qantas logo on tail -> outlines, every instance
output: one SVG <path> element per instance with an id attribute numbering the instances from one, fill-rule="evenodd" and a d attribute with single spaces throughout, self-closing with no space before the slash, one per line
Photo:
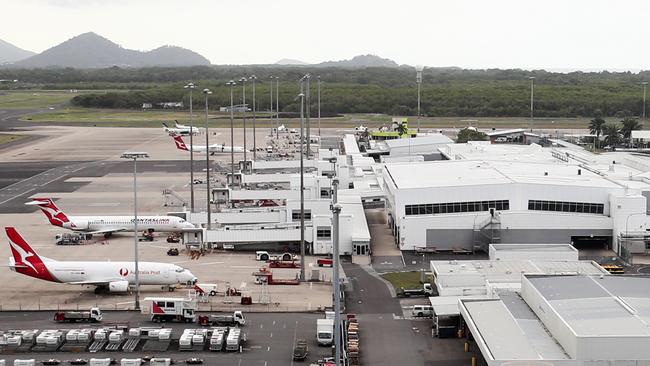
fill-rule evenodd
<path id="1" fill-rule="evenodd" d="M 185 151 L 189 151 L 188 147 L 186 145 L 183 140 L 181 136 L 176 135 L 176 136 L 173 137 L 176 144 L 177 149 L 183 150 Z"/>
<path id="2" fill-rule="evenodd" d="M 37 205 L 46 216 L 52 225 L 58 226 L 62 227 L 64 223 L 71 222 L 68 218 L 55 204 L 52 199 L 48 198 L 34 198 L 33 201 L 26 203 L 29 205 Z"/>
<path id="3" fill-rule="evenodd" d="M 5 229 L 9 242 L 15 265 L 15 271 L 22 274 L 41 279 L 54 282 L 58 282 L 52 275 L 47 268 L 45 264 L 41 259 L 17 231 L 14 227 L 6 227 Z"/>

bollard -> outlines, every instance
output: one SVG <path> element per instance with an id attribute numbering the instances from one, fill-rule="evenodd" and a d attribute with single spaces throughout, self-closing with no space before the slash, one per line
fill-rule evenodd
<path id="1" fill-rule="evenodd" d="M 471 366 L 477 366 L 477 360 L 476 356 L 472 356 L 471 362 Z"/>
<path id="2" fill-rule="evenodd" d="M 469 342 L 465 342 L 464 345 L 464 350 L 465 352 L 469 352 L 470 351 L 470 347 Z"/>

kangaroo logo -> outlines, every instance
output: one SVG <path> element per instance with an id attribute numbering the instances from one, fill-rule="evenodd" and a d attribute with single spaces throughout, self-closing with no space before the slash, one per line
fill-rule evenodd
<path id="1" fill-rule="evenodd" d="M 38 273 L 38 272 L 34 265 L 29 261 L 27 259 L 34 256 L 34 254 L 25 250 L 17 244 L 10 238 L 9 238 L 12 249 L 17 253 L 19 257 L 19 261 L 15 264 L 28 266 L 30 268 L 36 273 Z"/>
<path id="2" fill-rule="evenodd" d="M 31 204 L 35 204 L 39 206 L 42 211 L 46 216 L 52 225 L 58 226 L 62 227 L 64 223 L 70 222 L 68 218 L 54 203 L 51 199 L 35 199 Z"/>
<path id="3" fill-rule="evenodd" d="M 174 138 L 177 148 L 183 150 L 189 150 L 188 148 L 180 136 L 175 136 Z"/>
<path id="4" fill-rule="evenodd" d="M 126 268 L 122 268 L 119 270 L 119 274 L 124 277 L 127 277 L 129 273 L 129 270 Z"/>

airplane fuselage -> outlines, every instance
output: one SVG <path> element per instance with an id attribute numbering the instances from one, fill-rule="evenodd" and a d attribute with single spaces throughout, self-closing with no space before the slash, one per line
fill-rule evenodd
<path id="1" fill-rule="evenodd" d="M 69 216 L 69 222 L 63 223 L 63 227 L 72 230 L 84 232 L 99 232 L 124 231 L 131 232 L 135 231 L 134 216 Z M 138 231 L 151 230 L 158 232 L 172 232 L 195 227 L 193 225 L 178 217 L 172 216 L 138 216 Z"/>

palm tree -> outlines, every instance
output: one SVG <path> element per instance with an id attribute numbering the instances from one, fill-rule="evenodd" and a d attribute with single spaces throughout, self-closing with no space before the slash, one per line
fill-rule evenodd
<path id="1" fill-rule="evenodd" d="M 620 138 L 620 131 L 617 123 L 608 123 L 603 126 L 602 134 L 606 136 L 605 139 L 610 147 L 614 148 L 618 142 Z"/>
<path id="2" fill-rule="evenodd" d="M 590 121 L 589 128 L 591 134 L 595 134 L 596 135 L 596 139 L 594 141 L 594 147 L 597 148 L 599 144 L 596 142 L 599 142 L 600 138 L 600 136 L 603 132 L 603 128 L 605 124 L 605 120 L 598 116 L 596 117 Z"/>
<path id="3" fill-rule="evenodd" d="M 621 134 L 622 132 L 623 136 L 628 142 L 629 143 L 631 139 L 631 132 L 634 130 L 639 130 L 642 128 L 642 124 L 636 119 L 627 117 L 621 121 L 622 123 Z"/>
<path id="4" fill-rule="evenodd" d="M 397 128 L 396 129 L 401 139 L 402 135 L 409 133 L 408 132 L 408 128 L 406 123 L 402 122 L 400 122 L 397 126 Z"/>

